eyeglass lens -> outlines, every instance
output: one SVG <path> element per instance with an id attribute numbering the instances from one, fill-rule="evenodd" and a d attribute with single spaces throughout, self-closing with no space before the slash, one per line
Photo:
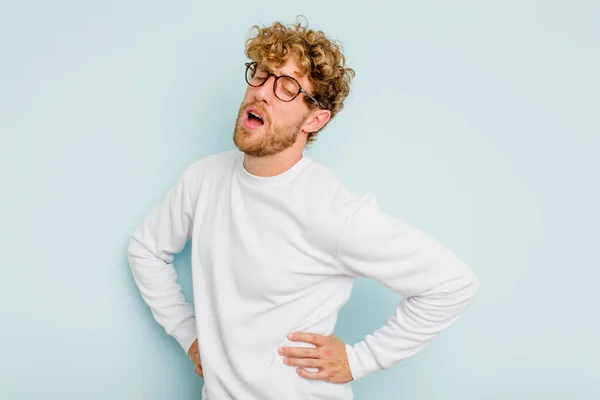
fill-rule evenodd
<path id="1" fill-rule="evenodd" d="M 296 97 L 299 91 L 300 87 L 297 81 L 289 77 L 283 76 L 277 79 L 276 84 L 275 93 L 278 98 L 284 101 L 291 101 Z M 257 87 L 262 85 L 269 77 L 269 72 L 264 66 L 251 65 L 247 70 L 246 81 L 252 86 Z"/>

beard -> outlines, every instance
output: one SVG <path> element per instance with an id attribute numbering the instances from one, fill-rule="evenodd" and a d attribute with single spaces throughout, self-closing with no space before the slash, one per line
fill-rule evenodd
<path id="1" fill-rule="evenodd" d="M 238 115 L 234 131 L 233 140 L 239 150 L 250 156 L 257 157 L 265 157 L 277 154 L 291 147 L 296 142 L 297 138 L 300 133 L 304 118 L 297 123 L 277 126 L 273 124 L 270 117 L 260 105 L 256 102 L 245 106 L 241 105 Z M 245 127 L 243 122 L 246 117 L 246 110 L 253 106 L 262 111 L 265 120 L 262 127 L 253 131 Z M 266 124 L 266 132 L 258 132 L 259 129 L 265 129 Z"/>

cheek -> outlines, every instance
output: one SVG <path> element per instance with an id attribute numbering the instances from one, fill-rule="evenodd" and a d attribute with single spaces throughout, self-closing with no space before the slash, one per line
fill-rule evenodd
<path id="1" fill-rule="evenodd" d="M 245 104 L 249 103 L 253 97 L 252 92 L 252 88 L 248 86 L 246 90 L 244 95 L 243 102 Z"/>
<path id="2" fill-rule="evenodd" d="M 288 123 L 286 124 L 297 122 L 300 114 L 299 110 L 294 100 L 293 102 L 286 103 L 284 102 L 280 102 L 274 105 L 273 109 L 275 114 L 278 115 L 282 122 Z"/>
<path id="3" fill-rule="evenodd" d="M 303 112 L 302 108 L 294 106 L 288 104 L 289 107 L 286 107 L 280 110 L 279 109 L 280 120 L 282 124 L 289 125 L 296 125 L 302 121 Z"/>

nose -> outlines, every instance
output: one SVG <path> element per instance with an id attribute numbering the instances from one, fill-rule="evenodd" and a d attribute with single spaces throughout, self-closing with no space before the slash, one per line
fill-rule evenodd
<path id="1" fill-rule="evenodd" d="M 275 76 L 269 76 L 267 80 L 263 83 L 265 84 L 253 89 L 255 89 L 255 99 L 259 101 L 264 101 L 269 106 L 273 100 L 274 93 L 273 90 L 274 86 L 274 82 Z"/>

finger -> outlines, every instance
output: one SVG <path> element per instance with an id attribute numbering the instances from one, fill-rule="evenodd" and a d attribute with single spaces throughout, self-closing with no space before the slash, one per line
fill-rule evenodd
<path id="1" fill-rule="evenodd" d="M 294 347 L 282 347 L 279 352 L 280 355 L 291 357 L 302 358 L 320 358 L 320 350 L 312 348 Z"/>
<path id="2" fill-rule="evenodd" d="M 293 332 L 287 337 L 293 341 L 299 341 L 314 344 L 317 346 L 321 346 L 327 343 L 327 337 L 323 335 L 314 333 L 300 332 Z"/>
<path id="3" fill-rule="evenodd" d="M 283 360 L 286 365 L 293 366 L 308 368 L 322 368 L 324 364 L 322 360 L 311 358 L 291 358 L 287 357 Z"/>
<path id="4" fill-rule="evenodd" d="M 297 372 L 301 377 L 312 380 L 325 380 L 327 379 L 329 374 L 327 371 L 323 370 L 316 372 L 306 371 L 305 369 L 301 368 L 297 368 Z"/>
<path id="5" fill-rule="evenodd" d="M 196 339 L 192 344 L 188 350 L 188 354 L 189 356 L 195 364 L 199 364 L 199 353 L 198 340 Z"/>
<path id="6" fill-rule="evenodd" d="M 190 351 L 189 354 L 189 356 L 191 360 L 194 364 L 200 364 L 200 356 L 198 351 Z"/>

